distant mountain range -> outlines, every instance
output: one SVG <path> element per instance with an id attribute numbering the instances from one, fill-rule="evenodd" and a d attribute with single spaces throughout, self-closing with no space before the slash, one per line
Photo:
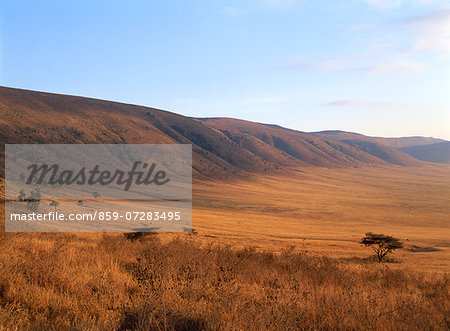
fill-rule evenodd
<path id="1" fill-rule="evenodd" d="M 422 137 L 418 136 L 410 137 L 390 138 L 376 137 L 372 137 L 366 136 L 356 133 L 334 130 L 336 131 L 324 131 L 312 133 L 325 138 L 332 138 L 338 140 L 360 140 L 379 143 L 387 146 L 393 148 L 398 149 L 406 147 L 427 145 L 437 143 L 446 142 L 442 139 L 438 139 L 430 137 Z"/>
<path id="2" fill-rule="evenodd" d="M 161 110 L 140 106 L 88 98 L 0 87 L 0 141 L 3 154 L 5 143 L 132 143 L 136 144 L 149 143 L 178 143 L 193 144 L 193 174 L 202 177 L 224 177 L 232 175 L 244 175 L 249 172 L 258 173 L 268 173 L 280 171 L 286 167 L 311 166 L 339 167 L 358 166 L 365 164 L 393 164 L 407 166 L 421 165 L 423 161 L 449 163 L 449 142 L 439 139 L 420 137 L 396 138 L 379 138 L 341 131 L 326 131 L 309 133 L 292 130 L 277 126 L 227 118 L 192 118 Z"/>
<path id="3" fill-rule="evenodd" d="M 330 138 L 342 141 L 349 141 L 353 140 L 358 141 L 363 141 L 382 144 L 406 153 L 419 160 L 437 163 L 450 163 L 450 142 L 442 139 L 438 139 L 430 137 L 421 137 L 417 136 L 413 137 L 388 138 L 364 136 L 360 134 L 340 131 L 324 131 L 312 133 L 324 138 Z"/>
<path id="4" fill-rule="evenodd" d="M 450 163 L 450 142 L 445 141 L 442 142 L 424 145 L 416 145 L 403 147 L 398 149 L 420 160 L 431 162 L 440 163 Z"/>

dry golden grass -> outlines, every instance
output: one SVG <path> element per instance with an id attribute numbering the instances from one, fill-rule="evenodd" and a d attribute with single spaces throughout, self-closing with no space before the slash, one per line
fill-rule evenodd
<path id="1" fill-rule="evenodd" d="M 231 182 L 197 182 L 194 186 L 194 224 L 197 234 L 168 234 L 148 235 L 136 240 L 127 239 L 123 234 L 0 233 L 0 329 L 90 329 L 94 330 L 161 329 L 243 329 L 386 329 L 445 330 L 450 327 L 449 310 L 449 232 L 450 198 L 449 167 L 430 167 L 424 168 L 389 167 L 347 169 L 306 168 L 283 177 L 257 177 Z M 357 243 L 366 231 L 380 232 L 400 237 L 407 248 L 391 254 L 391 263 L 377 263 L 367 258 L 373 253 Z M 439 248 L 437 252 L 414 253 L 408 250 L 413 245 Z"/>
<path id="2" fill-rule="evenodd" d="M 194 227 L 199 234 L 198 241 L 205 242 L 218 240 L 240 247 L 251 245 L 263 249 L 279 250 L 287 244 L 292 244 L 314 253 L 335 257 L 365 257 L 371 252 L 357 243 L 366 232 L 384 233 L 398 237 L 404 241 L 406 249 L 396 252 L 393 256 L 412 268 L 441 272 L 450 272 L 450 166 L 410 167 L 390 166 L 334 169 L 307 167 L 283 177 L 256 176 L 244 181 L 222 182 L 202 182 L 194 184 Z M 438 252 L 414 253 L 407 250 L 413 245 L 439 248 Z"/>
<path id="3" fill-rule="evenodd" d="M 446 329 L 449 325 L 449 281 L 447 276 L 390 269 L 387 264 L 382 265 L 364 260 L 345 260 L 311 256 L 295 249 L 287 250 L 279 254 L 248 249 L 238 250 L 216 245 L 199 246 L 191 241 L 192 235 L 183 235 L 167 243 L 160 242 L 156 234 L 132 241 L 121 235 L 96 235 L 42 234 L 3 234 L 0 238 L 0 321 L 5 329 L 91 329 L 95 330 L 160 329 L 253 329 L 318 329 L 322 330 L 337 329 Z"/>

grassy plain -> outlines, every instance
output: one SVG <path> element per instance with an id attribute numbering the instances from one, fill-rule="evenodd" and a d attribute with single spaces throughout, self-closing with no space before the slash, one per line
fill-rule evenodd
<path id="1" fill-rule="evenodd" d="M 290 245 L 322 255 L 345 257 L 364 257 L 372 252 L 357 244 L 358 240 L 367 232 L 382 233 L 400 237 L 407 248 L 392 255 L 402 263 L 421 270 L 450 272 L 450 166 L 411 167 L 391 166 L 332 169 L 315 167 L 303 168 L 280 177 L 256 176 L 250 179 L 223 183 L 200 182 L 194 185 L 194 227 L 197 231 L 199 240 L 217 240 L 239 246 L 250 245 L 260 248 L 281 249 Z M 438 252 L 414 253 L 407 250 L 413 245 L 439 248 Z"/>
<path id="2" fill-rule="evenodd" d="M 288 250 L 280 254 L 223 246 L 210 245 L 200 246 L 192 242 L 193 235 L 186 235 L 166 243 L 161 242 L 158 235 L 152 235 L 133 241 L 122 235 L 106 234 L 41 234 L 0 234 L 0 329 L 69 330 L 209 330 L 292 330 L 297 329 L 324 330 L 337 329 L 444 330 L 448 328 L 449 296 L 449 279 L 445 275 L 392 269 L 386 264 L 325 258 Z"/>
<path id="3" fill-rule="evenodd" d="M 121 234 L 0 233 L 0 329 L 72 329 L 113 330 L 270 329 L 386 329 L 445 330 L 450 326 L 449 313 L 450 209 L 450 168 L 445 166 L 418 167 L 382 167 L 333 169 L 310 167 L 287 172 L 282 176 L 259 176 L 227 182 L 195 181 L 194 188 L 193 234 L 150 234 L 134 241 Z M 402 238 L 406 249 L 394 252 L 389 263 L 377 263 L 370 260 L 371 250 L 360 246 L 357 241 L 368 231 L 385 233 Z M 438 248 L 435 252 L 410 252 L 411 245 Z"/>

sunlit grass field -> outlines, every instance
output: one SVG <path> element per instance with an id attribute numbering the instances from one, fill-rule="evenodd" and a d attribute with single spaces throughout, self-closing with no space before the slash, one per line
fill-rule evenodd
<path id="1" fill-rule="evenodd" d="M 366 232 L 384 233 L 398 237 L 404 242 L 406 248 L 391 255 L 406 265 L 423 270 L 445 272 L 450 271 L 450 168 L 446 166 L 435 166 L 415 168 L 390 166 L 332 169 L 313 167 L 300 169 L 296 172 L 287 173 L 284 177 L 256 177 L 224 183 L 201 182 L 194 186 L 194 227 L 203 241 L 218 240 L 239 246 L 250 245 L 261 248 L 281 249 L 289 245 L 294 245 L 310 252 L 333 257 L 364 257 L 372 252 L 357 243 Z M 408 250 L 413 244 L 422 247 L 437 247 L 439 251 L 427 253 L 413 253 Z"/>
<path id="2" fill-rule="evenodd" d="M 1 236 L 0 301 L 0 321 L 4 328 L 61 329 L 153 329 L 160 330 L 231 329 L 253 330 L 260 329 L 389 329 L 445 329 L 448 325 L 449 281 L 446 275 L 416 272 L 405 269 L 395 270 L 388 265 L 362 260 L 351 260 L 317 257 L 294 248 L 277 254 L 217 245 L 199 245 L 190 240 L 194 235 L 185 235 L 162 244 L 155 234 L 133 241 L 122 235 L 95 234 L 89 235 L 63 234 L 20 234 L 15 236 Z"/>
<path id="3" fill-rule="evenodd" d="M 419 168 L 393 167 L 332 169 L 312 167 L 289 171 L 280 176 L 254 176 L 225 182 L 195 181 L 194 188 L 193 233 L 150 234 L 140 237 L 121 234 L 83 233 L 66 234 L 48 233 L 0 233 L 0 329 L 65 329 L 120 330 L 143 329 L 166 330 L 217 329 L 233 330 L 260 329 L 385 329 L 446 330 L 449 326 L 449 260 L 450 172 L 447 166 L 430 166 Z M 358 244 L 362 236 L 369 231 L 397 236 L 406 247 L 391 254 L 385 263 L 377 263 L 372 259 L 373 251 Z M 411 252 L 412 245 L 438 249 L 432 252 Z"/>

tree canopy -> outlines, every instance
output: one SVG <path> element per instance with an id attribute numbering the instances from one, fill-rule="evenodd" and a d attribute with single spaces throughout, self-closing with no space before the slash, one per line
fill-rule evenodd
<path id="1" fill-rule="evenodd" d="M 360 243 L 372 248 L 376 254 L 379 262 L 381 262 L 384 257 L 389 253 L 396 249 L 403 248 L 402 242 L 397 238 L 390 236 L 382 234 L 376 234 L 369 232 L 361 239 Z"/>

